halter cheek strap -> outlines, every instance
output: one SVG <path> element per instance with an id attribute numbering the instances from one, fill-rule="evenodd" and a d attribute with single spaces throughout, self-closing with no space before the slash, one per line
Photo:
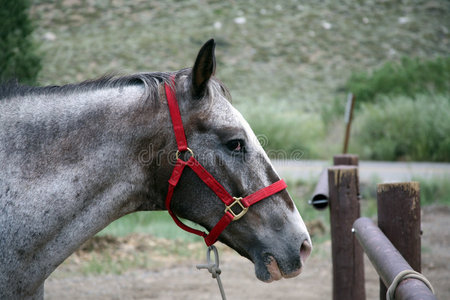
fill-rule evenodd
<path id="1" fill-rule="evenodd" d="M 176 162 L 170 178 L 168 191 L 165 202 L 166 207 L 176 224 L 181 228 L 186 231 L 203 237 L 207 246 L 214 244 L 223 230 L 234 220 L 237 220 L 244 216 L 250 206 L 272 195 L 281 191 L 287 187 L 286 183 L 282 179 L 243 198 L 239 197 L 232 197 L 220 183 L 194 158 L 194 154 L 192 150 L 188 148 L 187 142 L 179 109 L 174 90 L 175 84 L 173 76 L 171 85 L 165 83 L 165 90 L 178 150 L 176 156 Z M 225 213 L 215 226 L 208 233 L 189 227 L 180 221 L 171 208 L 171 200 L 176 187 L 186 166 L 192 169 L 197 175 L 219 198 L 225 205 Z M 190 153 L 190 158 L 185 161 L 179 157 L 180 153 L 187 151 Z"/>

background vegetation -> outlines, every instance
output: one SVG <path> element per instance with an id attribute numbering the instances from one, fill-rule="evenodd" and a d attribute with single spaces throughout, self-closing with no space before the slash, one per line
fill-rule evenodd
<path id="1" fill-rule="evenodd" d="M 382 95 L 399 96 L 404 96 L 413 99 L 418 95 L 429 94 L 446 94 L 450 92 L 450 56 L 425 59 L 403 57 L 400 61 L 389 61 L 379 68 L 371 72 L 353 73 L 347 83 L 347 89 L 358 96 L 358 104 L 369 102 L 376 102 Z"/>
<path id="2" fill-rule="evenodd" d="M 18 0 L 14 1 L 0 0 L 0 82 L 15 79 L 21 82 L 30 84 L 35 83 L 37 75 L 41 68 L 40 57 L 36 52 L 38 47 L 32 38 L 33 26 L 29 14 L 30 1 L 26 0 Z"/>
<path id="3" fill-rule="evenodd" d="M 248 1 L 184 1 L 64 0 L 56 1 L 32 0 L 32 18 L 38 26 L 33 37 L 41 43 L 40 51 L 43 55 L 43 69 L 38 78 L 41 84 L 60 84 L 94 78 L 109 72 L 129 73 L 143 71 L 175 70 L 191 66 L 200 46 L 212 36 L 217 40 L 218 77 L 227 84 L 233 94 L 233 102 L 249 121 L 257 134 L 262 135 L 266 149 L 276 157 L 283 153 L 286 158 L 297 158 L 301 152 L 304 158 L 328 158 L 341 150 L 344 130 L 343 113 L 347 91 L 356 92 L 358 102 L 376 102 L 386 95 L 395 103 L 398 96 L 406 103 L 420 95 L 423 105 L 427 96 L 439 99 L 448 99 L 449 81 L 449 53 L 450 7 L 447 0 L 426 1 L 422 0 L 385 1 L 372 0 L 357 2 L 351 0 L 337 1 L 272 1 L 268 0 Z M 404 144 L 378 134 L 376 144 L 372 144 L 373 133 L 367 133 L 353 127 L 358 136 L 350 141 L 354 151 L 359 151 L 362 159 L 398 159 L 449 160 L 448 156 L 435 155 L 424 150 L 418 155 L 390 149 L 402 149 Z M 394 121 L 385 128 L 386 118 L 383 124 L 375 124 L 379 132 L 405 128 L 401 120 Z M 361 119 L 378 110 L 378 106 L 370 106 L 355 112 L 355 118 Z M 371 147 L 378 147 L 379 143 L 392 144 L 380 150 L 366 151 Z M 436 145 L 437 140 L 429 141 L 426 134 L 424 143 Z M 421 139 L 412 147 L 420 148 Z M 373 126 L 366 122 L 365 128 Z"/>
<path id="4" fill-rule="evenodd" d="M 419 94 L 413 99 L 406 96 L 396 96 L 379 98 L 379 102 L 363 105 L 360 110 L 354 124 L 354 141 L 352 150 L 365 158 L 384 160 L 432 161 L 450 161 L 450 94 L 439 95 L 425 94 Z"/>

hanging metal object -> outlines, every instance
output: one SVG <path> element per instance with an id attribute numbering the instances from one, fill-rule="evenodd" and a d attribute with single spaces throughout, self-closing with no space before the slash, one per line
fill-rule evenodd
<path id="1" fill-rule="evenodd" d="M 200 264 L 196 266 L 198 270 L 202 269 L 206 269 L 211 273 L 212 277 L 216 279 L 218 284 L 221 295 L 223 300 L 226 300 L 226 298 L 222 283 L 220 277 L 221 271 L 219 267 L 219 257 L 217 248 L 213 245 L 207 248 L 206 257 L 207 263 L 205 264 Z M 211 252 L 214 252 L 214 261 L 211 261 Z"/>

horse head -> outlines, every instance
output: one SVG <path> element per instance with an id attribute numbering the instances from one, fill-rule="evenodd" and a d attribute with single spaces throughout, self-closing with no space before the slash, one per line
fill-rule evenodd
<path id="1" fill-rule="evenodd" d="M 200 50 L 193 68 L 182 70 L 174 74 L 174 88 L 180 111 L 188 145 L 192 153 L 185 152 L 187 156 L 192 155 L 233 197 L 245 197 L 280 180 L 269 159 L 249 125 L 238 111 L 232 106 L 229 94 L 225 86 L 215 78 L 215 43 L 211 39 Z M 260 280 L 267 282 L 297 276 L 300 272 L 311 251 L 311 241 L 305 225 L 293 201 L 287 191 L 283 189 L 251 206 L 239 220 L 233 220 L 217 238 L 254 263 L 256 275 Z M 176 215 L 194 222 L 210 231 L 224 214 L 224 204 L 216 195 L 198 176 L 193 170 L 186 167 L 175 190 L 169 207 Z M 168 173 L 173 169 L 173 165 L 165 164 L 161 173 Z"/>

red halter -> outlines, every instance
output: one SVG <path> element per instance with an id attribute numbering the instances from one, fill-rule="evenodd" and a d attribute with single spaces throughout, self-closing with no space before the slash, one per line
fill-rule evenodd
<path id="1" fill-rule="evenodd" d="M 165 204 L 168 211 L 177 225 L 186 231 L 203 237 L 207 246 L 214 244 L 221 233 L 232 221 L 241 218 L 247 211 L 249 207 L 257 202 L 285 189 L 287 185 L 282 179 L 268 186 L 261 189 L 250 195 L 243 198 L 239 197 L 232 197 L 218 181 L 205 169 L 201 165 L 194 157 L 193 151 L 188 148 L 179 108 L 173 88 L 169 85 L 165 83 L 165 90 L 170 113 L 178 149 L 176 156 L 176 163 L 169 181 L 169 186 Z M 181 222 L 171 209 L 171 201 L 174 190 L 179 181 L 183 171 L 186 166 L 190 167 L 198 176 L 221 200 L 225 205 L 225 213 L 223 216 L 208 234 L 204 232 L 190 227 Z M 179 158 L 179 154 L 186 151 L 190 153 L 190 157 L 186 162 Z M 172 85 L 175 86 L 174 78 L 172 76 Z M 240 212 L 236 213 L 232 210 L 240 209 Z"/>

